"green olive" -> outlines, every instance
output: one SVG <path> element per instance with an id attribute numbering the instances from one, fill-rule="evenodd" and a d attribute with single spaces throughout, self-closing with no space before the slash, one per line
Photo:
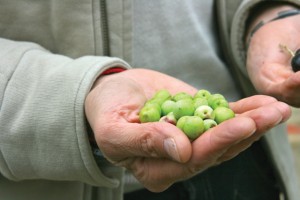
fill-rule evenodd
<path id="1" fill-rule="evenodd" d="M 193 99 L 194 103 L 194 107 L 195 109 L 199 107 L 200 106 L 204 105 L 208 105 L 208 100 L 206 98 L 202 97 L 198 97 Z"/>
<path id="2" fill-rule="evenodd" d="M 159 121 L 162 122 L 166 122 L 170 123 L 174 125 L 176 125 L 177 121 L 173 112 L 170 112 L 166 115 L 161 117 Z"/>
<path id="3" fill-rule="evenodd" d="M 154 122 L 159 121 L 161 117 L 160 110 L 158 110 L 156 106 L 146 106 L 144 107 L 143 107 L 139 113 L 139 118 L 142 124 L 143 123 L 150 122 Z"/>
<path id="4" fill-rule="evenodd" d="M 215 120 L 211 119 L 206 119 L 202 122 L 204 122 L 204 127 L 205 131 L 209 130 L 209 129 L 214 127 L 218 125 L 217 124 Z"/>
<path id="5" fill-rule="evenodd" d="M 220 99 L 225 99 L 226 100 L 224 96 L 220 94 L 216 93 L 217 94 L 211 94 L 213 95 L 209 96 L 208 100 L 208 104 L 211 105 L 214 100 L 217 99 L 222 98 Z"/>
<path id="6" fill-rule="evenodd" d="M 215 117 L 215 122 L 216 120 L 217 124 L 219 124 L 225 121 L 234 117 L 235 117 L 235 113 L 230 108 L 224 107 L 217 107 L 214 111 Z"/>
<path id="7" fill-rule="evenodd" d="M 154 107 L 158 110 L 161 115 L 162 111 L 161 107 L 159 103 L 155 101 L 147 101 L 144 106 L 145 107 Z"/>
<path id="8" fill-rule="evenodd" d="M 210 106 L 214 109 L 216 109 L 218 107 L 225 107 L 229 108 L 229 104 L 227 100 L 223 98 L 216 98 L 210 101 Z"/>
<path id="9" fill-rule="evenodd" d="M 178 101 L 184 99 L 192 99 L 193 97 L 189 94 L 188 94 L 185 92 L 181 92 L 176 94 L 172 97 L 173 100 L 177 102 Z"/>
<path id="10" fill-rule="evenodd" d="M 161 89 L 163 90 L 158 90 L 160 91 L 156 92 L 153 98 L 156 99 L 161 99 L 165 101 L 166 100 L 171 98 L 171 95 L 168 90 L 164 89 Z"/>
<path id="11" fill-rule="evenodd" d="M 206 105 L 201 105 L 203 106 L 200 106 L 195 110 L 194 115 L 197 116 L 201 117 L 203 120 L 206 119 L 214 119 L 215 117 L 215 115 L 212 108 L 210 106 Z"/>
<path id="12" fill-rule="evenodd" d="M 208 90 L 200 89 L 202 90 L 198 90 L 198 91 L 194 96 L 194 98 L 201 98 L 210 99 L 208 98 L 212 95 L 211 94 Z"/>
<path id="13" fill-rule="evenodd" d="M 166 100 L 163 104 L 162 102 L 161 108 L 162 112 L 162 115 L 166 115 L 171 112 L 174 112 L 175 108 L 176 110 L 176 106 L 177 106 L 175 101 L 170 100 Z"/>
<path id="14" fill-rule="evenodd" d="M 178 119 L 183 116 L 192 116 L 194 113 L 195 109 L 194 108 L 193 101 L 194 100 L 186 98 L 188 99 L 183 99 L 176 102 L 176 106 L 174 111 L 173 111 L 176 118 L 177 119 Z"/>
<path id="15" fill-rule="evenodd" d="M 200 136 L 204 131 L 204 123 L 202 119 L 200 117 L 196 116 L 184 116 L 179 119 L 177 123 L 177 127 L 181 129 L 187 136 L 190 140 L 194 140 Z"/>

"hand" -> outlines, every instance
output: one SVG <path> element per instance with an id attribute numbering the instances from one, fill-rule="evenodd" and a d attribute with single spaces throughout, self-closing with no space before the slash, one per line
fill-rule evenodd
<path id="1" fill-rule="evenodd" d="M 86 115 L 95 135 L 96 142 L 108 160 L 114 164 L 126 168 L 148 189 L 155 192 L 163 191 L 176 181 L 188 178 L 210 167 L 232 158 L 248 147 L 262 136 L 264 132 L 284 121 L 290 116 L 290 110 L 287 105 L 271 97 L 263 96 L 255 96 L 230 104 L 231 108 L 237 113 L 237 117 L 229 120 L 206 132 L 192 143 L 176 126 L 163 122 L 158 122 L 139 124 L 138 113 L 145 101 L 159 89 L 166 88 L 173 94 L 183 91 L 193 94 L 198 90 L 176 79 L 154 71 L 138 69 L 134 69 L 101 78 L 88 95 L 86 101 Z"/>
<path id="2" fill-rule="evenodd" d="M 294 73 L 291 67 L 291 55 L 286 51 L 281 49 L 279 45 L 282 44 L 288 46 L 291 50 L 295 51 L 300 48 L 300 14 L 283 19 L 274 21 L 266 24 L 257 31 L 252 38 L 249 47 L 247 57 L 247 68 L 249 76 L 256 89 L 262 94 L 273 96 L 280 100 L 292 105 L 290 106 L 300 107 L 300 72 Z"/>

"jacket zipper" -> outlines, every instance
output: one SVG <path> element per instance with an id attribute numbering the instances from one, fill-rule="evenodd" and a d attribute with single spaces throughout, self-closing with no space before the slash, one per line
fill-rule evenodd
<path id="1" fill-rule="evenodd" d="M 109 29 L 108 22 L 107 9 L 106 0 L 100 0 L 100 4 L 101 22 L 102 38 L 102 42 L 103 54 L 104 56 L 108 56 L 110 55 L 109 40 Z"/>

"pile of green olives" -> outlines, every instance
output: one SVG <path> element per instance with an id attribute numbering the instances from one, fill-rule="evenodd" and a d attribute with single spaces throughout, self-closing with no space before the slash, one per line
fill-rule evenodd
<path id="1" fill-rule="evenodd" d="M 180 92 L 172 96 L 168 90 L 163 89 L 156 92 L 152 98 L 148 100 L 139 112 L 139 118 L 141 123 L 154 122 L 167 122 L 175 125 L 185 133 L 190 140 L 194 140 L 210 128 L 216 126 L 224 121 L 235 117 L 235 113 L 229 108 L 228 102 L 224 96 L 220 94 L 213 94 L 204 89 L 199 90 L 193 95 L 184 92 Z"/>

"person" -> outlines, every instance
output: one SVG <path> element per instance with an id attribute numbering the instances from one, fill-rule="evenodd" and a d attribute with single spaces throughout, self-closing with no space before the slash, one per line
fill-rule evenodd
<path id="1" fill-rule="evenodd" d="M 0 0 L 0 80 L 1 84 L 0 113 L 0 196 L 4 199 L 62 199 L 83 200 L 102 199 L 108 200 L 129 199 L 280 199 L 296 200 L 300 195 L 291 150 L 286 136 L 284 122 L 292 115 L 288 105 L 299 107 L 299 74 L 292 71 L 290 65 L 290 55 L 279 48 L 279 44 L 287 45 L 292 50 L 299 48 L 300 15 L 294 14 L 300 4 L 298 0 L 280 1 L 224 1 L 220 0 L 194 1 L 144 1 L 84 1 L 72 0 L 66 1 Z M 169 90 L 173 94 L 183 91 L 192 94 L 203 88 L 215 93 L 221 93 L 231 101 L 230 106 L 237 115 L 207 132 L 191 143 L 180 130 L 171 124 L 158 122 L 141 124 L 138 119 L 138 112 L 148 98 L 161 88 Z M 293 14 L 274 20 L 282 10 Z"/>

